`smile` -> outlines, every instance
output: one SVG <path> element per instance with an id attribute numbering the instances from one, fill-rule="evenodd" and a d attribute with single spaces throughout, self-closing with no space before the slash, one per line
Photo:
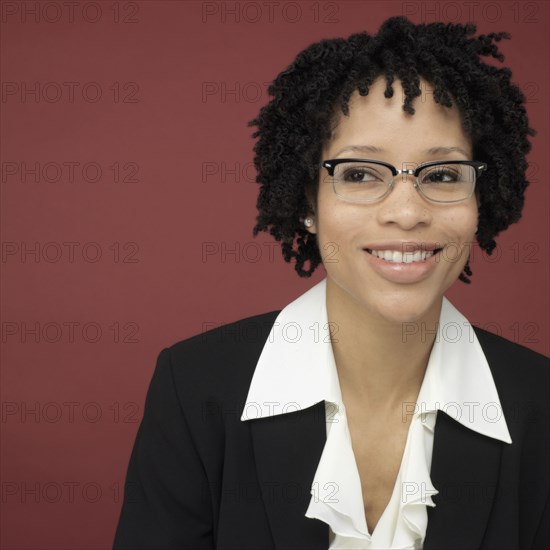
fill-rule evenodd
<path id="1" fill-rule="evenodd" d="M 389 262 L 406 264 L 411 263 L 424 261 L 428 259 L 439 252 L 442 248 L 435 249 L 430 251 L 422 250 L 417 250 L 413 252 L 403 252 L 396 250 L 374 250 L 366 248 L 366 251 L 370 254 L 378 258 Z"/>

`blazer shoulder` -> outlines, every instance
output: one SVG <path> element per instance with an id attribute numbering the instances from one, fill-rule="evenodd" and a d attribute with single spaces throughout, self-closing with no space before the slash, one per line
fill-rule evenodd
<path id="1" fill-rule="evenodd" d="M 499 392 L 504 394 L 503 397 L 508 400 L 523 399 L 547 408 L 550 401 L 549 389 L 550 385 L 550 362 L 549 358 L 528 348 L 482 329 L 474 327 L 479 342 L 486 357 Z"/>
<path id="2" fill-rule="evenodd" d="M 277 310 L 244 318 L 200 333 L 175 343 L 167 348 L 173 353 L 177 355 L 181 353 L 199 352 L 203 353 L 208 350 L 212 353 L 225 353 L 230 350 L 240 349 L 245 352 L 256 345 L 264 344 L 280 310 Z"/>
<path id="3" fill-rule="evenodd" d="M 212 329 L 175 343 L 165 350 L 168 355 L 177 389 L 190 388 L 198 395 L 208 393 L 228 397 L 235 394 L 241 395 L 243 390 L 247 391 L 257 362 L 274 323 L 280 311 L 277 310 L 241 319 Z M 192 398 L 187 391 L 187 398 Z"/>
<path id="4" fill-rule="evenodd" d="M 549 358 L 531 349 L 478 327 L 474 327 L 478 339 L 484 351 L 489 353 L 493 358 L 502 360 L 500 362 L 506 364 L 513 364 L 518 361 L 525 363 L 541 375 L 549 375 Z"/>

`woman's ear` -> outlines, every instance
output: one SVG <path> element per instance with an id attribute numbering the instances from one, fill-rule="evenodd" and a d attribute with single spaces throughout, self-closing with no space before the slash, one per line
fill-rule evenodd
<path id="1" fill-rule="evenodd" d="M 300 220 L 304 225 L 307 231 L 309 231 L 314 236 L 317 232 L 317 189 L 309 187 L 305 188 L 306 203 L 307 201 L 307 216 Z"/>
<path id="2" fill-rule="evenodd" d="M 305 193 L 308 207 L 308 215 L 303 219 L 301 221 L 308 232 L 312 234 L 317 234 L 317 228 L 316 207 L 315 209 L 316 202 L 313 190 L 307 189 Z"/>
<path id="3" fill-rule="evenodd" d="M 315 219 L 313 215 L 308 215 L 303 221 L 304 227 L 305 225 L 306 230 L 312 234 L 316 234 L 317 233 L 317 229 Z"/>

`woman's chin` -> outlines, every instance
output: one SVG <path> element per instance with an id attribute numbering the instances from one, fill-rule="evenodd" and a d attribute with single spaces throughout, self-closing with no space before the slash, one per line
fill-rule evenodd
<path id="1" fill-rule="evenodd" d="M 368 311 L 370 310 L 375 317 L 390 325 L 402 326 L 424 323 L 424 325 L 433 324 L 438 321 L 440 311 L 441 299 L 429 302 L 418 296 L 399 297 L 386 297 L 377 301 L 377 303 L 373 303 L 372 298 L 365 301 L 363 307 Z"/>

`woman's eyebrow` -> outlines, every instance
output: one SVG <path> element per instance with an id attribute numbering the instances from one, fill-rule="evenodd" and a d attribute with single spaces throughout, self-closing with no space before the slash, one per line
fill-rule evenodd
<path id="1" fill-rule="evenodd" d="M 344 152 L 376 153 L 383 153 L 387 152 L 385 149 L 371 145 L 350 145 L 339 150 L 334 156 L 338 156 Z M 444 146 L 440 146 L 427 149 L 422 152 L 422 154 L 431 155 L 440 155 L 449 154 L 457 151 L 467 157 L 470 155 L 463 149 L 455 146 L 448 147 Z"/>
<path id="2" fill-rule="evenodd" d="M 424 153 L 431 155 L 448 154 L 454 152 L 458 152 L 468 157 L 469 155 L 465 150 L 459 147 L 451 146 L 453 147 L 436 147 L 425 150 Z"/>
<path id="3" fill-rule="evenodd" d="M 337 156 L 344 152 L 350 152 L 371 153 L 383 153 L 387 150 L 374 146 L 370 145 L 351 145 L 343 148 L 338 151 L 334 156 Z"/>

